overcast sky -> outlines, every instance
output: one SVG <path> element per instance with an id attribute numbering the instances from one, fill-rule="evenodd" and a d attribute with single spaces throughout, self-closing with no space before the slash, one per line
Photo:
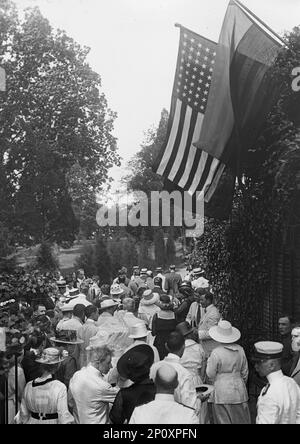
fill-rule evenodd
<path id="1" fill-rule="evenodd" d="M 157 126 L 162 108 L 169 109 L 179 40 L 179 29 L 173 26 L 177 22 L 217 42 L 226 8 L 230 0 L 14 0 L 21 9 L 27 6 L 39 6 L 44 16 L 48 18 L 53 27 L 63 29 L 80 44 L 89 46 L 91 51 L 88 59 L 93 69 L 102 76 L 102 88 L 108 100 L 109 107 L 119 115 L 115 123 L 115 135 L 118 139 L 119 154 L 124 158 L 123 165 L 137 152 L 144 138 L 144 132 L 153 125 Z M 243 3 L 271 27 L 275 31 L 281 34 L 300 24 L 300 0 L 244 0 Z M 124 170 L 114 169 L 112 174 L 118 179 Z"/>

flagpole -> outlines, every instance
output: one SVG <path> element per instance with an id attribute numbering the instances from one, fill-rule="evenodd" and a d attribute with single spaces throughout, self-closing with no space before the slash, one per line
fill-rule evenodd
<path id="1" fill-rule="evenodd" d="M 264 22 L 250 10 L 241 2 L 238 0 L 232 0 L 252 16 L 262 25 L 271 32 L 286 46 L 287 46 L 287 44 L 283 38 L 281 37 Z"/>

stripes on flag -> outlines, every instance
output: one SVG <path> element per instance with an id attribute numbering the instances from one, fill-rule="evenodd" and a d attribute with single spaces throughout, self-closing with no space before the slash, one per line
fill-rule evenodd
<path id="1" fill-rule="evenodd" d="M 199 139 L 205 112 L 216 52 L 216 43 L 194 33 L 181 26 L 180 40 L 176 72 L 172 96 L 172 101 L 168 129 L 167 139 L 156 161 L 154 168 L 155 172 L 193 196 L 197 191 L 205 193 L 205 201 L 212 196 L 225 167 L 219 160 L 196 148 L 193 144 Z"/>

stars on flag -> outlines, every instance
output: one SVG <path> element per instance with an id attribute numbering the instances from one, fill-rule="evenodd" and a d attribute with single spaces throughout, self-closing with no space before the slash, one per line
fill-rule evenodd
<path id="1" fill-rule="evenodd" d="M 200 112 L 204 112 L 208 98 L 209 90 L 211 82 L 214 63 L 215 52 L 216 45 L 208 40 L 196 35 L 191 32 L 186 32 L 182 35 L 185 37 L 181 41 L 178 63 L 177 80 L 174 87 L 178 98 L 189 104 L 192 108 L 196 109 Z"/>

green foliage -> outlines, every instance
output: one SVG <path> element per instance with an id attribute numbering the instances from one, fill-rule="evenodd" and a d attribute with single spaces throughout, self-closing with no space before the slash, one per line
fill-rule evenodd
<path id="1" fill-rule="evenodd" d="M 134 238 L 132 237 L 127 237 L 122 243 L 122 249 L 121 253 L 122 259 L 122 265 L 123 265 L 131 272 L 132 269 L 134 265 L 137 265 L 138 261 L 138 257 L 137 244 Z"/>
<path id="2" fill-rule="evenodd" d="M 155 231 L 154 236 L 154 246 L 156 265 L 164 267 L 166 264 L 166 250 L 164 238 L 164 233 L 162 229 L 159 229 Z"/>
<path id="3" fill-rule="evenodd" d="M 146 238 L 145 231 L 143 228 L 140 240 L 139 245 L 138 265 L 141 267 L 148 267 L 149 256 L 148 249 L 148 242 Z"/>
<path id="4" fill-rule="evenodd" d="M 91 276 L 95 274 L 96 274 L 95 257 L 95 250 L 93 246 L 87 243 L 85 243 L 83 247 L 83 250 L 80 256 L 76 259 L 75 264 L 75 269 L 79 269 L 81 268 L 85 270 L 86 276 L 92 277 Z"/>
<path id="5" fill-rule="evenodd" d="M 59 261 L 55 253 L 54 252 L 52 245 L 48 242 L 47 241 L 43 241 L 38 249 L 36 257 L 35 266 L 35 267 L 43 273 L 46 272 L 51 272 L 55 271 L 59 269 Z"/>
<path id="6" fill-rule="evenodd" d="M 88 237 L 96 230 L 92 220 L 95 209 L 95 195 L 108 178 L 108 168 L 120 162 L 116 150 L 116 140 L 112 134 L 115 115 L 108 107 L 106 99 L 101 89 L 101 78 L 87 63 L 89 48 L 82 47 L 62 31 L 54 31 L 37 8 L 27 10 L 23 20 L 18 19 L 13 3 L 0 0 L 0 65 L 4 67 L 7 77 L 7 91 L 0 94 L 0 208 L 0 219 L 9 221 L 18 242 L 30 244 L 46 239 L 52 242 L 73 241 L 79 229 Z"/>
<path id="7" fill-rule="evenodd" d="M 272 293 L 272 269 L 275 259 L 276 250 L 282 248 L 288 228 L 299 212 L 300 168 L 300 131 L 290 109 L 296 99 L 291 87 L 291 76 L 292 68 L 300 65 L 300 28 L 295 28 L 293 32 L 286 36 L 289 48 L 283 49 L 272 72 L 283 83 L 280 99 L 269 116 L 263 132 L 251 152 L 252 162 L 246 171 L 243 179 L 236 188 L 233 208 L 230 222 L 221 222 L 211 219 L 206 220 L 204 234 L 197 242 L 191 257 L 191 264 L 203 267 L 212 285 L 215 296 L 224 318 L 229 320 L 242 331 L 242 339 L 247 349 L 252 338 L 270 339 L 275 332 L 264 330 L 264 301 L 270 297 L 274 297 Z"/>
<path id="8" fill-rule="evenodd" d="M 172 226 L 169 231 L 167 240 L 166 245 L 166 260 L 168 264 L 169 265 L 174 264 L 176 256 L 176 250 L 174 238 L 174 232 Z"/>
<path id="9" fill-rule="evenodd" d="M 99 276 L 101 284 L 106 283 L 110 283 L 111 279 L 111 259 L 109 255 L 106 242 L 99 236 L 96 243 L 95 250 L 95 266 L 96 274 Z"/>

